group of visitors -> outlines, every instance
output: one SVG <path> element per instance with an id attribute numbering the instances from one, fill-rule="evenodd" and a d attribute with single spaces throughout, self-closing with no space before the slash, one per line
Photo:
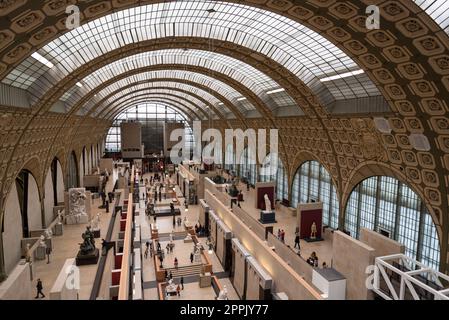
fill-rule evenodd
<path id="1" fill-rule="evenodd" d="M 285 230 L 281 229 L 278 229 L 277 237 L 281 242 L 285 243 Z"/>
<path id="2" fill-rule="evenodd" d="M 200 224 L 196 224 L 195 227 L 195 233 L 199 236 L 205 236 L 206 234 L 206 228 Z"/>
<path id="3" fill-rule="evenodd" d="M 169 254 L 173 253 L 175 245 L 173 241 L 170 241 L 166 246 L 167 254 Z"/>
<path id="4" fill-rule="evenodd" d="M 151 239 L 147 241 L 146 244 L 144 255 L 145 259 L 149 258 L 148 257 L 148 255 L 149 253 L 151 258 L 153 255 L 153 240 Z M 159 246 L 161 245 L 158 242 Z"/>
<path id="5" fill-rule="evenodd" d="M 317 256 L 315 251 L 313 252 L 312 252 L 311 256 L 307 259 L 307 263 L 310 265 L 314 267 L 318 267 L 318 260 L 319 262 L 318 256 Z"/>

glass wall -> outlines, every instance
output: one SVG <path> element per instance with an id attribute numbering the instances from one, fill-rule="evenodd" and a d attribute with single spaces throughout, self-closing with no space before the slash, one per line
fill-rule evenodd
<path id="1" fill-rule="evenodd" d="M 249 180 L 249 182 L 253 185 L 255 185 L 258 176 L 257 175 L 257 170 L 256 157 L 250 148 L 245 148 L 241 156 L 238 175 L 242 178 Z"/>
<path id="2" fill-rule="evenodd" d="M 263 163 L 259 172 L 259 182 L 265 182 L 276 181 L 276 198 L 281 201 L 284 199 L 288 199 L 288 177 L 285 171 L 284 165 L 280 159 L 277 154 L 270 154 L 265 158 Z"/>
<path id="3" fill-rule="evenodd" d="M 225 161 L 224 168 L 227 170 L 233 171 L 235 170 L 236 158 L 233 148 L 233 145 L 230 144 L 226 146 Z"/>
<path id="4" fill-rule="evenodd" d="M 358 238 L 362 227 L 379 232 L 405 245 L 407 255 L 431 267 L 439 269 L 440 254 L 438 237 L 435 225 L 423 202 L 417 194 L 406 185 L 394 178 L 383 176 L 375 176 L 365 180 L 355 187 L 349 198 L 345 214 L 345 228 L 353 237 Z"/>
<path id="5" fill-rule="evenodd" d="M 298 169 L 294 177 L 292 188 L 292 199 L 291 204 L 295 209 L 299 203 L 306 203 L 313 200 L 316 201 L 323 202 L 323 224 L 335 229 L 338 229 L 339 203 L 336 191 L 329 174 L 325 168 L 316 161 L 309 161 L 302 164 Z"/>
<path id="6" fill-rule="evenodd" d="M 187 129 L 188 133 L 185 139 L 192 151 L 193 135 L 190 124 L 187 120 L 186 116 L 175 110 L 167 106 L 155 103 L 144 103 L 129 109 L 118 115 L 109 131 L 109 132 L 106 138 L 106 146 L 107 152 L 121 152 L 121 133 L 120 124 L 125 121 L 138 121 L 142 123 L 142 141 L 145 145 L 146 153 L 160 152 L 163 148 L 163 127 L 165 122 L 182 122 Z"/>

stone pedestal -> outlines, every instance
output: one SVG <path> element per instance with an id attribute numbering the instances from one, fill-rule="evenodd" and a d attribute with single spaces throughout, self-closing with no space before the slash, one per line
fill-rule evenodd
<path id="1" fill-rule="evenodd" d="M 203 275 L 200 275 L 199 282 L 199 287 L 201 288 L 210 287 L 211 285 L 211 274 L 209 273 L 207 273 Z"/>
<path id="2" fill-rule="evenodd" d="M 72 215 L 68 215 L 70 216 L 66 216 L 66 224 L 70 225 L 77 224 L 87 224 L 89 220 L 87 215 L 83 215 L 77 216 L 79 217 Z"/>
<path id="3" fill-rule="evenodd" d="M 99 238 L 101 237 L 101 233 L 99 228 L 98 230 L 93 230 L 94 238 Z"/>
<path id="4" fill-rule="evenodd" d="M 38 246 L 36 250 L 35 251 L 35 256 L 34 256 L 36 260 L 45 260 L 46 258 L 46 247 L 42 246 Z"/>
<path id="5" fill-rule="evenodd" d="M 259 221 L 263 224 L 276 223 L 275 212 L 273 211 L 261 211 L 260 214 L 260 219 Z"/>
<path id="6" fill-rule="evenodd" d="M 55 225 L 54 230 L 54 235 L 57 236 L 62 236 L 63 234 L 63 224 L 61 223 L 59 223 Z"/>
<path id="7" fill-rule="evenodd" d="M 99 257 L 99 251 L 100 250 L 96 249 L 91 254 L 83 255 L 79 252 L 76 258 L 76 264 L 77 266 L 88 265 L 97 264 Z"/>

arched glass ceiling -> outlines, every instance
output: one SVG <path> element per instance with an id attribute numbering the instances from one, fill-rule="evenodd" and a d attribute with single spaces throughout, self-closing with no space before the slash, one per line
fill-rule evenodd
<path id="1" fill-rule="evenodd" d="M 161 89 L 155 89 L 158 88 L 166 88 L 166 86 L 157 87 L 162 84 L 160 83 L 145 83 L 139 84 L 123 90 L 121 90 L 110 97 L 106 100 L 105 105 L 113 107 L 113 103 L 120 100 L 123 96 L 137 96 L 143 94 L 156 94 L 174 97 L 179 100 L 188 103 L 196 108 L 203 110 L 205 113 L 209 114 L 209 108 L 206 103 L 198 99 L 194 96 L 190 94 L 183 92 L 173 90 Z M 103 110 L 101 106 L 92 114 L 96 116 Z M 93 102 L 86 107 L 91 111 L 94 104 Z M 211 112 L 212 116 L 214 113 L 212 110 Z"/>
<path id="2" fill-rule="evenodd" d="M 153 71 L 135 75 L 126 78 L 126 84 L 138 82 L 143 80 L 158 79 L 174 79 L 190 81 L 201 85 L 210 88 L 211 92 L 217 92 L 230 101 L 243 113 L 257 109 L 247 100 L 241 100 L 243 95 L 228 85 L 211 77 L 197 73 L 181 70 L 162 70 L 160 71 Z M 92 90 L 96 87 L 95 85 L 90 88 L 79 87 L 75 85 L 60 99 L 65 102 L 70 108 L 77 103 L 86 93 Z M 114 90 L 114 84 L 99 92 L 101 93 L 96 95 L 103 98 L 105 94 L 110 94 Z M 106 81 L 109 79 L 105 76 L 102 82 Z"/>
<path id="3" fill-rule="evenodd" d="M 195 105 L 189 101 L 183 99 L 178 96 L 174 95 L 170 95 L 166 93 L 155 92 L 153 93 L 145 91 L 143 92 L 136 92 L 128 95 L 124 95 L 117 99 L 113 104 L 109 106 L 107 112 L 109 112 L 116 109 L 124 103 L 133 99 L 140 99 L 145 97 L 149 99 L 149 98 L 162 99 L 165 101 L 169 101 L 173 103 L 177 103 L 178 105 L 182 105 L 186 112 L 190 113 L 193 117 L 193 112 L 199 115 L 203 118 L 209 115 L 203 110 L 201 110 Z"/>
<path id="4" fill-rule="evenodd" d="M 144 103 L 149 103 L 160 104 L 171 108 L 175 110 L 179 113 L 183 115 L 183 117 L 189 120 L 193 120 L 198 118 L 191 112 L 182 105 L 175 101 L 167 100 L 164 98 L 156 99 L 148 97 L 144 97 L 140 98 L 134 98 L 128 101 L 123 102 L 114 114 L 110 115 L 113 120 L 117 115 L 121 113 L 125 110 L 129 109 L 134 106 Z"/>
<path id="5" fill-rule="evenodd" d="M 449 0 L 412 0 L 417 4 L 428 14 L 432 17 L 437 24 L 449 35 Z"/>
<path id="6" fill-rule="evenodd" d="M 140 53 L 114 62 L 97 70 L 79 82 L 90 89 L 115 76 L 128 71 L 149 66 L 165 64 L 169 64 L 197 66 L 212 70 L 228 76 L 244 85 L 257 95 L 272 109 L 287 106 L 294 106 L 296 102 L 285 92 L 280 92 L 274 96 L 271 92 L 280 88 L 280 85 L 264 74 L 250 65 L 236 59 L 218 53 L 199 50 L 170 49 L 168 50 L 163 50 Z M 76 90 L 75 87 L 70 90 Z"/>
<path id="7" fill-rule="evenodd" d="M 183 83 L 163 81 L 158 81 L 152 82 L 146 84 L 147 87 L 162 88 L 166 88 L 166 90 L 156 90 L 159 92 L 170 92 L 169 88 L 179 89 L 196 95 L 207 101 L 213 105 L 224 114 L 228 114 L 232 113 L 223 103 L 210 93 L 193 86 L 188 85 Z M 138 79 L 134 79 L 134 81 L 130 81 L 128 78 L 117 82 L 111 85 L 107 88 L 105 90 L 104 96 L 126 86 L 128 83 L 144 82 L 150 79 L 155 78 L 144 73 L 137 76 L 132 76 L 129 78 L 138 77 Z M 114 101 L 110 98 L 101 105 L 100 110 L 94 113 L 95 116 L 99 111 L 106 110 L 111 103 Z M 130 88 L 120 91 L 124 94 L 132 92 L 135 88 Z"/>
<path id="8" fill-rule="evenodd" d="M 320 82 L 321 79 L 356 71 L 360 69 L 354 61 L 337 47 L 316 32 L 288 18 L 265 10 L 247 6 L 216 1 L 194 0 L 182 0 L 174 2 L 154 4 L 123 10 L 95 20 L 65 34 L 41 48 L 38 52 L 55 66 L 49 70 L 47 66 L 30 57 L 21 64 L 4 79 L 5 83 L 29 90 L 32 95 L 41 96 L 54 84 L 55 80 L 59 80 L 77 68 L 97 57 L 125 45 L 153 39 L 177 36 L 204 37 L 232 42 L 259 52 L 273 59 L 283 65 L 306 83 L 319 95 L 323 95 L 323 87 L 327 87 L 335 99 L 344 99 L 380 95 L 379 91 L 364 73 L 351 76 L 343 79 Z"/>
<path id="9" fill-rule="evenodd" d="M 143 100 L 172 105 L 177 107 L 181 110 L 187 115 L 194 119 L 199 118 L 202 120 L 206 119 L 204 113 L 201 113 L 195 106 L 191 105 L 180 99 L 176 97 L 171 97 L 164 95 L 150 94 L 146 93 L 139 95 L 133 95 L 124 97 L 115 103 L 114 106 L 111 106 L 111 110 L 121 110 L 125 106 L 131 104 L 135 104 L 135 101 L 141 101 Z"/>

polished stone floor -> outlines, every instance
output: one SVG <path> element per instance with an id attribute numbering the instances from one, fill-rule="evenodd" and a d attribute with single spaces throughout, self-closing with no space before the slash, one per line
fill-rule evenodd
<path id="1" fill-rule="evenodd" d="M 53 250 L 50 256 L 50 263 L 47 265 L 47 260 L 33 261 L 33 282 L 40 278 L 44 287 L 43 291 L 46 297 L 42 299 L 49 299 L 49 293 L 61 270 L 64 265 L 66 260 L 76 257 L 79 249 L 79 245 L 82 241 L 81 234 L 86 230 L 86 225 L 64 225 L 64 232 L 62 236 L 58 237 L 53 237 Z M 98 265 L 79 266 L 80 274 L 80 281 L 79 300 L 89 300 Z M 101 249 L 101 238 L 105 239 L 112 211 L 112 205 L 110 205 L 110 213 L 106 213 L 106 209 L 97 209 L 101 204 L 101 199 L 95 199 L 92 204 L 93 216 L 100 212 L 100 229 L 101 237 L 100 239 L 96 239 L 96 247 Z M 114 172 L 106 187 L 107 192 L 111 192 L 117 178 L 117 172 Z M 35 282 L 32 288 L 35 295 Z"/>
<path id="2" fill-rule="evenodd" d="M 192 276 L 185 280 L 185 290 L 181 293 L 181 297 L 170 297 L 169 300 L 214 300 L 216 295 L 212 287 L 204 288 L 200 288 L 198 276 Z M 186 243 L 182 239 L 178 240 L 174 240 L 175 246 L 173 253 L 166 254 L 165 259 L 163 263 L 164 267 L 174 268 L 174 258 L 178 257 L 179 267 L 187 266 L 191 265 L 190 258 L 190 254 L 193 249 L 193 243 Z M 144 288 L 144 300 L 156 300 L 159 298 L 156 286 L 156 278 L 153 259 L 149 257 L 144 260 L 142 265 Z M 238 296 L 233 287 L 228 277 L 223 272 L 223 268 L 215 254 L 209 255 L 212 264 L 214 274 L 220 274 L 219 281 L 222 286 L 226 286 L 230 300 L 238 300 Z M 156 219 L 156 223 L 159 233 L 167 233 L 184 231 L 184 226 L 173 228 L 173 224 L 172 217 L 160 217 Z M 190 205 L 186 211 L 182 201 L 181 206 L 177 206 L 181 209 L 181 217 L 184 221 L 184 217 L 194 225 L 198 223 L 199 213 L 199 206 L 194 205 Z M 142 235 L 142 253 L 145 249 L 145 243 L 148 238 L 149 240 L 150 228 L 149 224 L 154 223 L 153 219 L 145 216 L 145 214 L 140 214 L 140 223 Z M 161 246 L 164 250 L 169 240 L 161 241 Z M 144 175 L 144 179 L 149 179 L 151 175 Z M 174 278 L 175 283 L 179 283 L 179 279 Z M 199 241 L 205 244 L 206 238 Z M 145 204 L 141 199 L 141 208 Z M 141 187 L 141 195 L 145 187 Z"/>

